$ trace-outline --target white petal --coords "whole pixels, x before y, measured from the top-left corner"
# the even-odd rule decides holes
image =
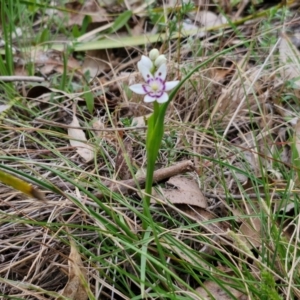
[[[135,93],[143,95],[147,93],[146,92],[144,89],[142,84],[136,84],[129,86],[130,91],[131,90]]]
[[[147,103],[154,102],[156,99],[155,98],[148,95],[147,94],[144,98],[144,102]]]
[[[168,101],[169,97],[167,93],[163,93],[162,96],[158,97],[157,100],[158,103],[164,103]]]
[[[165,81],[167,73],[167,68],[166,64],[162,64],[158,69],[155,74],[155,78],[158,77],[164,81]]]
[[[152,76],[150,69],[147,69],[149,68],[145,65],[141,64],[138,67],[140,72],[142,75],[145,81],[148,82],[149,79],[153,78],[153,74]]]
[[[178,85],[180,81],[168,81],[170,82],[166,82],[165,85],[165,91],[169,91],[174,88]]]
[[[143,55],[137,65],[140,72],[141,72],[140,68],[141,66],[145,66],[149,71],[153,68],[153,63],[150,59],[150,58]]]

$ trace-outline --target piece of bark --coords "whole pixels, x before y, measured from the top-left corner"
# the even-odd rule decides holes
[[[166,168],[160,169],[154,172],[153,183],[158,183],[171,177],[188,172],[194,171],[194,165],[192,161],[188,160],[187,161],[183,161],[175,165]],[[146,176],[141,176],[135,179],[124,180],[114,183],[108,186],[112,192],[118,192],[124,194],[128,194],[132,190],[136,189],[138,185],[142,190],[145,186]],[[99,192],[95,196],[100,199],[104,197],[103,193]]]

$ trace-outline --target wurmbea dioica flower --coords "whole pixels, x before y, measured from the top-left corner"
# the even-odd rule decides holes
[[[138,94],[145,95],[144,102],[148,103],[156,101],[159,103],[163,103],[167,102],[169,98],[167,92],[174,88],[180,81],[166,81],[167,71],[166,59],[164,55],[158,55],[158,50],[153,48],[149,55],[151,59],[143,55],[141,59],[138,63],[138,68],[146,83],[140,84],[135,84],[128,87],[133,91]],[[157,52],[151,52],[156,50]]]
[[[146,103],[153,102],[153,113],[147,121],[148,128],[147,131],[146,145],[147,155],[147,169],[145,190],[146,194],[144,198],[144,213],[150,220],[151,217],[149,209],[150,201],[150,197],[152,189],[154,169],[156,160],[164,133],[164,118],[166,110],[170,100],[167,92],[176,87],[179,83],[179,81],[166,81],[167,71],[166,58],[164,55],[160,55],[158,49],[154,49],[149,52],[149,57],[143,56],[141,58],[137,65],[140,72],[146,83],[135,84],[128,87],[137,94],[145,95],[144,100]],[[144,222],[142,227],[146,230],[148,224]]]

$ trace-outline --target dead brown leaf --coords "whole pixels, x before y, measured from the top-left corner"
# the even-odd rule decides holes
[[[197,287],[196,292],[201,296],[193,299],[209,300],[213,299],[224,300],[231,300],[232,296],[228,294],[225,290],[220,287],[216,281],[205,281],[203,285],[205,286],[203,287]],[[230,279],[226,278],[221,278],[229,284],[226,284],[226,289],[236,298],[234,299],[246,300],[247,296],[241,292],[229,286],[233,283]]]
[[[104,123],[99,119],[95,119],[92,124],[93,129],[96,131],[96,134],[101,140],[102,143],[104,141],[114,146],[116,145],[118,141],[117,138],[116,134],[118,134],[114,131],[106,131],[104,130],[106,127]]]
[[[146,126],[146,120],[152,115],[150,114],[144,116],[140,116],[132,118],[131,126],[142,127]]]
[[[180,205],[179,208],[182,211],[188,216],[192,219],[201,223],[204,224],[204,222],[211,220],[218,219],[218,216],[211,212],[205,209],[198,207],[193,207],[185,205]],[[208,231],[211,232],[218,234],[225,234],[226,231],[230,228],[230,224],[224,221],[217,221],[215,222],[206,222],[208,223],[202,226]]]
[[[83,265],[81,258],[76,248],[74,241],[71,240],[70,243],[71,249],[68,262],[69,266],[69,273],[68,275],[69,279],[66,285],[62,291],[61,295],[73,300],[84,300],[88,299],[88,294],[86,290],[88,277],[87,272]],[[57,300],[61,300],[58,297]]]
[[[37,69],[38,68],[41,73],[45,76],[55,72],[62,74],[65,70],[63,59],[63,52],[55,50],[42,50],[34,49],[29,57],[25,57],[24,65],[28,60],[35,65]],[[69,56],[67,60],[67,70],[73,73],[78,75],[78,71],[82,69],[78,61],[71,56]]]
[[[244,220],[239,230],[241,233],[240,237],[242,241],[244,241],[250,249],[258,247],[262,244],[261,220],[257,217],[252,217],[252,218]]]
[[[88,71],[92,79],[93,78],[94,78],[102,72],[109,69],[109,58],[106,50],[90,50],[86,52],[86,54],[82,67],[82,72],[84,73]]]
[[[170,178],[166,183],[173,187],[171,189],[165,188],[161,189],[162,196],[173,204],[184,204],[196,206],[202,208],[207,208],[207,201],[206,199],[200,190],[198,185],[195,181],[182,176],[176,176]]]
[[[87,140],[84,132],[82,129],[78,129],[72,128],[70,127],[81,127],[77,118],[74,113],[72,122],[69,124],[70,128],[68,128],[68,135],[70,138],[70,142],[71,146],[73,146],[77,148],[77,153],[87,162],[91,161],[94,157],[94,149],[91,145],[87,144]]]
[[[65,26],[70,26],[77,25],[81,26],[85,17],[87,15],[91,17],[92,23],[100,22],[99,23],[107,21],[110,19],[107,14],[104,8],[101,7],[98,3],[98,1],[92,0],[88,0],[84,1],[73,1],[66,4],[66,8],[70,10],[68,21]],[[63,12],[58,12],[58,16],[61,18],[65,18],[67,13]]]
[[[211,71],[211,78],[216,82],[221,82],[225,80],[226,76],[233,72],[233,64],[232,67],[228,68],[213,68]]]

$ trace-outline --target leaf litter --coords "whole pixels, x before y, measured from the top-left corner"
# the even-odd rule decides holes
[[[90,145],[87,142],[87,140],[84,132],[81,128],[80,130],[80,125],[78,120],[75,114],[74,113],[72,120],[72,121],[69,125],[68,131],[68,135],[70,139],[70,145],[77,148],[77,152],[86,162],[90,162],[94,157],[94,148]],[[72,128],[75,127],[77,128]]]
[[[17,295],[23,299],[43,299],[28,285],[17,284],[26,281],[39,288],[45,296],[54,297],[50,292],[65,288],[65,295],[73,300],[80,296],[73,291],[80,289],[86,299],[85,283],[103,299],[128,299],[133,291],[125,291],[118,280],[112,283],[108,274],[97,278],[94,270],[106,267],[114,280],[115,260],[97,260],[102,255],[111,258],[104,248],[96,249],[91,246],[91,241],[98,245],[99,235],[96,231],[79,229],[78,225],[96,226],[109,233],[107,224],[112,224],[120,217],[138,235],[140,231],[140,220],[136,212],[142,207],[137,185],[127,164],[136,169],[145,165],[145,116],[151,113],[152,108],[130,93],[127,86],[137,81],[135,70],[136,60],[153,46],[86,51],[66,56],[61,51],[32,49],[29,55],[21,48],[15,51],[15,73],[28,76],[31,63],[37,75],[42,75],[46,80],[38,87],[31,83],[13,83],[18,95],[29,95],[28,99],[10,106],[4,95],[1,101],[1,141],[2,163],[59,187],[71,197],[80,199],[80,204],[49,190],[45,185],[47,202],[43,203],[24,196],[1,185],[1,210],[6,213],[1,217],[0,235],[2,239],[0,269],[1,278],[9,278],[0,282],[1,293],[9,296]],[[170,252],[170,267],[179,271],[178,262],[196,263],[208,271],[211,258],[219,264],[220,274],[229,274],[216,254],[220,251],[237,263],[240,258],[236,248],[240,244],[257,254],[268,239],[269,224],[262,223],[259,214],[265,211],[268,218],[278,214],[284,223],[283,235],[293,244],[295,237],[295,224],[284,213],[295,216],[299,183],[295,175],[289,182],[282,170],[289,174],[298,162],[291,149],[293,133],[298,131],[298,125],[292,128],[290,120],[298,117],[298,49],[295,36],[281,33],[277,50],[269,57],[271,46],[265,47],[263,24],[254,19],[245,25],[237,27],[244,35],[258,44],[255,56],[246,46],[217,59],[194,75],[170,106],[166,122],[166,134],[159,158],[160,172],[167,166],[192,158],[197,165],[176,177],[171,176],[157,182],[158,193],[154,196],[160,204],[152,203],[153,218],[169,232],[173,231],[180,243],[172,245],[162,243]],[[145,8],[147,4],[128,0],[127,7],[103,1],[101,7],[96,1],[74,2],[66,3],[63,9],[52,9],[48,16],[63,20],[64,26],[80,40],[107,36],[114,40],[130,34],[130,29],[137,35],[162,31],[160,20],[149,25]],[[214,52],[239,42],[241,37],[229,28],[219,31],[210,27],[226,26],[226,21],[213,2],[198,1],[198,7],[185,21],[202,34],[196,38],[181,39],[179,49],[176,43],[160,41],[158,45],[168,55],[170,71],[182,75],[194,64],[199,63]],[[201,274],[196,278],[177,272],[193,290],[191,299],[228,298],[228,291],[238,299],[243,299],[246,292],[216,284]],[[57,220],[71,224],[72,232],[90,252],[95,269],[88,269],[88,260],[82,261],[78,250],[64,242],[65,237]],[[232,4],[219,2],[229,17],[247,17],[247,8],[261,9],[248,1]],[[102,209],[105,222],[100,222],[86,211],[99,206],[88,192],[98,196],[116,214],[112,217]],[[120,29],[114,21],[127,9],[137,12]],[[124,272],[136,272],[135,264],[128,255],[126,262],[117,261]],[[82,96],[89,89],[94,97],[94,108],[89,112]],[[61,34],[56,23],[51,30],[67,44],[70,38]],[[289,193],[289,203],[281,204],[280,199],[283,186]],[[41,27],[29,28],[33,32],[46,24],[38,10],[36,16]],[[284,269],[278,262],[275,269],[280,278],[285,277]],[[104,244],[108,240],[117,244],[117,239],[108,233],[100,243]],[[132,184],[130,198],[125,188],[112,188],[119,183],[124,186]],[[13,216],[27,221],[12,224],[6,216]],[[62,87],[60,83],[65,72],[71,85]],[[235,286],[227,277],[216,274],[226,285]],[[126,200],[117,202],[111,194],[117,192]],[[68,178],[81,183],[81,189],[75,188]],[[193,232],[187,225],[192,223],[202,229]],[[23,162],[18,164],[8,159],[13,155]],[[193,259],[183,250],[186,244],[191,251]],[[173,9],[171,2],[166,5],[166,14]],[[262,180],[268,181],[269,192],[265,190]],[[292,293],[299,295],[298,287],[292,286]],[[136,288],[134,281],[127,277],[131,287]],[[198,236],[210,236],[206,242]],[[67,291],[74,278],[71,293]],[[249,262],[248,269],[257,267]],[[154,9],[153,20],[158,16]],[[298,134],[293,141],[298,144]],[[111,28],[118,28],[112,35]],[[183,283],[175,280],[178,287]],[[86,26],[86,32],[79,31]],[[265,205],[256,205],[260,201]]]
[[[173,204],[183,204],[197,206],[201,208],[207,208],[207,202],[204,196],[201,192],[199,188],[197,183],[190,179],[180,176],[175,176],[177,177],[172,177],[166,182],[167,186],[166,188],[162,188],[153,196],[160,196],[160,198],[165,199],[166,203],[169,201]]]
[[[80,300],[88,300],[88,294],[86,290],[88,276],[87,272],[84,267],[81,257],[76,248],[75,242],[70,240],[71,249],[69,257],[69,266],[68,281],[66,285],[61,292],[62,296],[68,297],[69,299]],[[61,300],[62,298],[58,296],[57,300]]]

